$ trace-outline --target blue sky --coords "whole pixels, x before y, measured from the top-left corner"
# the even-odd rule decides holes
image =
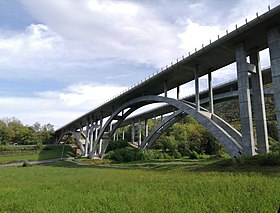
[[[155,1],[145,0],[126,1],[106,0],[0,0],[0,117],[16,117],[26,124],[32,124],[37,122],[54,124],[56,128],[91,110],[102,102],[117,94],[160,69],[171,62],[208,43],[210,39],[215,40],[218,34],[224,35],[226,30],[234,30],[235,24],[242,25],[245,19],[252,20],[257,12],[262,13],[267,11],[267,5],[276,6],[278,0],[159,0]],[[230,66],[214,76],[214,82],[218,83],[235,77],[234,67]],[[185,86],[185,95],[192,93],[192,84]],[[205,79],[201,79],[201,85],[205,84]]]

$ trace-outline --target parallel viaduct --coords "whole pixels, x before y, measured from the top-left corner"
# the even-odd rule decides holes
[[[131,113],[144,106],[154,103],[165,103],[167,111],[154,110],[161,114],[172,113],[148,134],[147,130],[144,139],[138,138],[138,148],[149,148],[159,135],[159,130],[163,131],[186,115],[191,116],[207,129],[219,142],[232,157],[239,157],[243,155],[252,155],[269,152],[266,118],[264,100],[263,78],[260,66],[259,51],[269,48],[271,76],[268,81],[272,81],[272,92],[274,96],[278,130],[278,134],[280,137],[280,5],[265,13],[248,22],[232,31],[208,45],[203,47],[187,57],[183,57],[162,71],[150,77],[127,91],[60,128],[55,131],[57,143],[66,136],[73,135],[76,139],[84,157],[96,158],[102,158],[111,139],[118,128],[125,125],[134,124],[136,118],[132,119],[128,117]],[[214,114],[214,99],[220,99],[213,95],[212,73],[236,61],[237,79],[235,85],[227,94],[221,91],[228,89],[228,84],[221,86],[218,93],[224,97],[238,96],[240,111],[241,132],[239,132],[221,118]],[[195,84],[195,95],[181,100],[180,86],[194,80]],[[208,75],[208,92],[199,92],[199,78]],[[176,88],[177,98],[168,97],[168,91]],[[138,115],[138,128],[141,128],[142,117]],[[256,126],[256,139],[253,133],[253,119]],[[200,105],[207,102],[209,106],[209,111]],[[252,114],[252,108],[254,112],[254,118]]]

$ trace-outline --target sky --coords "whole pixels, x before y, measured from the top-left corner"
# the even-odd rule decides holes
[[[16,0],[0,0],[0,119],[15,117],[30,126],[36,122],[43,124],[51,123],[58,128],[93,109],[102,103],[149,76],[184,55],[194,52],[195,48],[200,49],[202,44],[207,45],[210,39],[213,41],[217,39],[217,35],[224,36],[227,29],[232,32],[236,24],[240,26],[244,24],[246,17],[248,21],[256,17],[256,11],[260,14],[267,11],[268,5],[272,8],[277,5],[279,0],[133,0]],[[214,74],[214,85],[229,80],[236,76],[234,64]],[[192,94],[193,83],[184,87],[185,95]],[[206,82],[206,78],[202,78],[200,82],[202,90]],[[268,53],[264,53],[263,66],[267,66],[266,58]]]

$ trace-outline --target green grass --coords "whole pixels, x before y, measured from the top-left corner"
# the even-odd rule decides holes
[[[85,167],[65,162],[59,162],[45,166],[1,168],[0,179],[0,212],[117,212],[215,212],[277,212],[280,204],[280,172],[274,166],[275,171],[266,172],[258,171],[259,167],[251,172],[238,171],[230,172],[217,172],[222,166],[218,167],[219,160],[186,160],[168,161],[137,162],[115,165],[108,165],[112,167],[90,165]],[[213,168],[211,172],[203,171],[203,168]]]
[[[15,147],[12,151],[1,151],[0,154],[0,164],[7,163],[16,162],[20,162],[24,160],[32,161],[33,160],[42,160],[60,158],[61,156],[62,151],[63,147],[62,145],[48,145],[50,146],[45,146],[42,150],[30,149],[22,149],[21,150],[22,146]],[[71,156],[71,149],[69,146],[65,146],[64,152],[63,153],[63,157],[66,157]],[[17,149],[17,150],[14,149],[18,148]]]

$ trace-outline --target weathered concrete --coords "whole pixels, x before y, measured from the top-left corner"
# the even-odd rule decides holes
[[[259,60],[260,62],[259,53],[257,49],[250,51],[250,63],[251,63],[255,65],[255,73],[251,73],[252,96],[255,122],[256,130],[257,147],[258,153],[269,153],[268,135],[266,118],[265,105],[264,98],[263,83],[261,70]]]
[[[278,133],[278,137],[280,140],[280,37],[279,28],[275,27],[268,31],[268,43],[270,55],[271,71],[272,75],[272,79],[274,94],[274,99],[276,112]]]
[[[240,44],[236,46],[236,57],[237,71],[238,87],[239,97],[240,115],[241,125],[242,141],[243,151],[245,155],[249,155],[250,156],[255,155],[255,147],[253,133],[252,115],[251,108],[250,92],[249,83],[247,63],[246,58],[247,54],[244,47],[244,44]]]

